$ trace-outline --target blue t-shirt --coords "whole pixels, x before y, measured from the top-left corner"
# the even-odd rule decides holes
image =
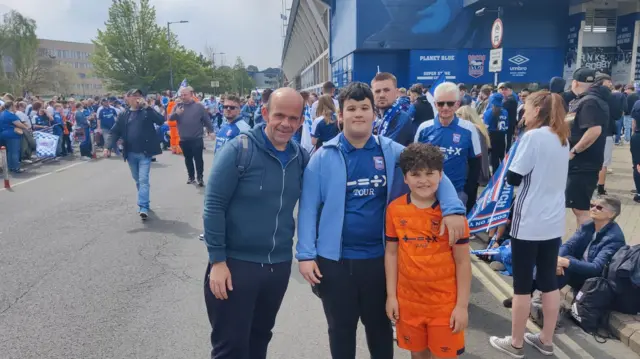
[[[345,207],[342,235],[342,258],[349,259],[365,259],[378,258],[384,256],[384,248],[382,235],[384,226],[384,213],[387,202],[387,185],[385,163],[382,150],[372,135],[363,148],[357,149],[348,142],[343,134],[339,136],[339,147],[345,159],[347,170],[347,181]]]
[[[321,120],[317,123],[315,131],[312,136],[320,141],[324,143],[332,139],[340,133],[338,126],[337,121],[333,121],[328,124],[323,120]]]
[[[11,139],[20,138],[20,135],[14,132],[15,125],[13,123],[20,120],[15,114],[9,111],[5,110],[0,113],[0,136],[7,139]]]
[[[418,135],[418,142],[430,144],[439,147],[445,158],[444,165],[444,172],[451,181],[458,192],[462,192],[466,183],[468,159],[481,156],[481,150],[478,132],[473,123],[455,117],[451,123],[446,127],[441,125],[438,115],[435,120],[429,120],[420,126],[424,126]]]
[[[235,121],[231,122],[225,121],[221,127],[218,131],[216,135],[216,142],[215,146],[214,153],[218,151],[225,143],[238,136],[241,132],[250,130],[250,126],[243,120],[238,117]]]
[[[63,120],[62,115],[57,112],[54,112],[53,119],[53,128],[52,130],[53,134],[57,135],[59,136],[63,134]]]
[[[485,110],[483,116],[483,120],[485,124],[490,132],[507,132],[508,128],[508,113],[506,109],[502,108],[499,116],[496,120],[493,115],[493,108]]]
[[[287,149],[283,150],[283,151],[276,149],[267,136],[265,131],[264,129],[261,131],[268,151],[270,151],[281,163],[283,167],[284,168],[289,161],[290,159],[290,155]]]
[[[110,107],[102,107],[99,111],[98,117],[101,123],[101,128],[104,129],[110,130],[114,125],[116,120],[117,114],[116,110],[114,108]]]

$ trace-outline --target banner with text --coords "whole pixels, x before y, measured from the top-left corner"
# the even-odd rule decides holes
[[[493,83],[493,74],[488,72],[489,49],[463,49],[459,50],[414,50],[410,52],[410,81],[428,84],[433,83],[441,73],[445,73],[447,81],[459,83],[480,84]],[[510,49],[504,48],[503,69],[499,74],[499,80],[517,83],[531,83],[535,82],[546,83],[553,77],[561,75],[563,53],[559,49],[548,48]]]
[[[614,83],[621,83],[625,84],[632,80],[632,66],[633,46],[636,22],[638,18],[638,13],[629,14],[617,17],[616,44],[616,54],[613,60],[612,71],[611,75]]]
[[[580,40],[580,36],[582,36],[581,28],[585,17],[585,13],[579,13],[569,16],[568,22],[568,30],[566,46],[566,51],[564,59],[563,77],[569,84],[572,79],[573,73],[577,69],[578,63],[578,48]]]
[[[581,66],[590,68],[603,73],[611,74],[613,63],[616,56],[616,47],[582,47],[582,53]]]

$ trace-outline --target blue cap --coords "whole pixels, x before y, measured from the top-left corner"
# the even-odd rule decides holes
[[[492,94],[489,100],[489,103],[494,106],[502,106],[504,99],[503,95],[499,93]]]

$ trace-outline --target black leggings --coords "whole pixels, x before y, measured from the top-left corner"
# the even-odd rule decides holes
[[[490,159],[490,163],[494,174],[496,172],[499,165],[505,157],[506,145],[506,136],[505,132],[491,131],[489,134],[491,144]]]
[[[560,246],[562,242],[560,237],[547,240],[525,240],[513,238],[511,242],[512,252],[513,280],[514,294],[519,295],[528,295],[532,292],[535,269],[535,281],[537,289],[544,293],[551,292],[558,289],[558,282],[556,274],[557,260]]]

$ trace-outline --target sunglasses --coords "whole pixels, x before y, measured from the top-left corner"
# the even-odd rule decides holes
[[[602,211],[606,208],[604,206],[593,203],[591,203],[590,206],[591,209],[595,209],[594,208],[598,211]]]
[[[226,105],[222,107],[226,110],[235,110],[239,108],[236,106],[230,106]]]
[[[445,105],[445,103],[448,107],[452,107],[457,103],[454,101],[438,101],[440,102],[436,102],[437,106],[440,107],[444,107]]]

